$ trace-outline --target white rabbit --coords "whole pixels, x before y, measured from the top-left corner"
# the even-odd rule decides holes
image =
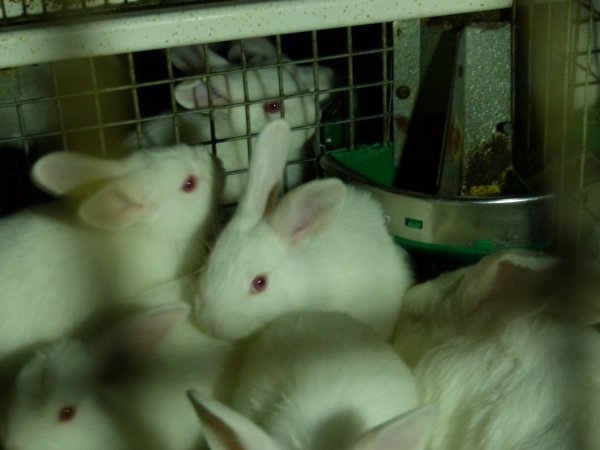
[[[246,189],[234,215],[217,240],[202,273],[199,294],[196,301],[196,316],[206,330],[218,337],[229,339],[243,338],[272,319],[286,312],[314,309],[341,311],[371,325],[386,339],[391,336],[404,293],[413,280],[407,253],[395,245],[386,228],[381,208],[366,192],[347,186],[337,179],[316,180],[300,186],[286,194],[279,204],[273,206],[282,177],[289,140],[289,126],[281,120],[269,123],[260,134],[254,151]]]
[[[68,152],[51,153],[38,161],[32,171],[34,182],[57,196],[74,196],[78,203],[74,210],[68,201],[52,203],[14,214],[0,222],[0,362],[9,354],[64,335],[111,304],[125,301],[144,290],[198,269],[206,253],[206,241],[212,232],[222,174],[220,167],[206,148],[180,145],[140,152],[121,160],[105,160]]]
[[[187,389],[194,388],[207,395],[213,395],[218,387],[221,370],[228,354],[228,346],[201,333],[185,319],[190,310],[186,303],[172,303],[147,310],[123,321],[88,343],[77,340],[59,340],[47,350],[39,350],[22,368],[17,377],[2,431],[4,450],[130,450],[134,449],[163,450],[190,450],[198,448],[202,440],[202,432],[186,394]]]
[[[277,59],[276,49],[266,38],[247,39],[246,49],[249,69],[244,72],[237,66],[208,48],[206,58],[212,75],[208,78],[189,80],[178,84],[175,89],[175,97],[178,104],[187,109],[199,111],[178,116],[180,135],[180,141],[188,143],[205,143],[217,139],[216,153],[223,163],[226,172],[242,170],[248,167],[249,146],[245,136],[259,132],[266,123],[281,116],[283,111],[286,120],[295,128],[290,145],[288,161],[299,161],[305,158],[302,149],[315,132],[319,102],[324,100],[328,94],[316,95],[313,66],[298,66],[284,58],[284,65],[279,69],[275,66]],[[194,45],[175,48],[170,51],[173,64],[188,74],[206,74],[204,45]],[[148,122],[143,126],[141,146],[151,146],[175,143],[173,120],[169,117]],[[223,202],[229,203],[237,200],[242,190],[246,176],[243,172],[227,175]],[[319,91],[332,88],[333,71],[327,67],[319,66],[316,71]],[[301,179],[301,165],[289,167],[288,186],[295,186]],[[233,45],[229,52],[230,61],[240,61],[240,45]],[[137,136],[132,134],[126,143],[130,147],[137,147]],[[210,107],[214,107],[214,131],[211,131]]]
[[[413,368],[423,401],[435,403],[439,408],[430,449],[493,450],[579,450],[600,448],[600,436],[597,431],[600,415],[600,336],[595,329],[580,324],[576,314],[563,321],[553,317],[570,306],[596,312],[596,316],[587,320],[598,322],[600,295],[595,299],[596,306],[592,308],[579,304],[595,300],[586,295],[577,299],[577,290],[557,298],[564,276],[558,270],[557,259],[531,252],[512,250],[487,256],[474,266],[443,274],[434,280],[412,287],[405,296],[394,342],[399,353]]]
[[[231,449],[259,450],[275,449],[298,450],[387,449],[422,449],[426,442],[434,409],[429,406],[417,413],[399,420],[398,416],[417,406],[417,391],[411,372],[389,344],[381,339],[370,327],[343,313],[314,311],[288,314],[273,321],[249,341],[239,374],[239,381],[233,396],[234,412],[204,397],[192,394],[191,399],[197,401],[196,408],[206,427],[206,436],[212,450]],[[241,445],[236,447],[232,439],[222,439],[226,435],[235,436]]]

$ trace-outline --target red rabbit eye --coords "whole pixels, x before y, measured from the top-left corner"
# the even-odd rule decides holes
[[[197,185],[197,179],[195,176],[191,175],[187,177],[181,188],[183,192],[191,192],[195,190]]]
[[[70,405],[70,406],[63,407],[60,411],[58,417],[60,422],[64,422],[69,421],[73,419],[76,413],[76,409],[74,406]]]
[[[268,102],[264,103],[263,107],[266,113],[271,114],[279,113],[281,110],[281,102],[277,101],[270,101],[272,102]]]
[[[252,283],[251,289],[253,293],[257,293],[261,292],[265,290],[267,286],[267,276],[263,274],[264,275],[259,275],[253,278]]]

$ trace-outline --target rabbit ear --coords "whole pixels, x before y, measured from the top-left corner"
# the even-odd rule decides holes
[[[293,75],[295,75],[303,85],[308,87],[312,91],[316,90],[315,76],[312,66],[287,66],[293,71]],[[334,72],[331,68],[324,66],[318,66],[317,72],[318,84],[319,90],[325,90],[333,88]],[[326,94],[321,94],[320,99],[323,100]]]
[[[171,63],[186,74],[203,74],[207,72],[206,62],[211,69],[222,69],[230,66],[228,61],[209,49],[203,44],[193,45],[178,47],[170,49]],[[205,48],[206,50],[206,59],[205,56]]]
[[[274,204],[282,184],[284,172],[290,141],[290,125],[283,119],[277,119],[268,123],[259,134],[253,149],[246,186],[239,203],[235,216],[237,220],[252,226],[257,224],[270,210]]]
[[[43,403],[50,398],[52,392],[62,383],[67,383],[75,368],[81,374],[88,372],[93,367],[85,346],[81,341],[63,338],[55,341],[48,347],[41,346],[20,368],[14,381],[19,395],[35,397],[38,402]]]
[[[258,38],[246,39],[244,42],[244,50],[247,65],[252,66],[263,65],[277,62],[277,50],[270,40],[264,37],[260,37]],[[241,65],[242,59],[241,55],[242,51],[241,41],[236,41],[230,48],[228,52],[228,61]]]
[[[431,405],[424,405],[394,418],[371,430],[362,436],[358,442],[351,447],[351,450],[424,450],[428,443],[431,430],[435,416],[435,408]]]
[[[175,97],[177,102],[186,109],[195,109],[229,104],[232,101],[228,98],[226,88],[227,84],[224,76],[212,76],[209,82],[211,89],[210,88],[211,97],[209,102],[209,89],[206,81],[200,80],[191,80],[180,83],[175,88]]]
[[[187,318],[190,313],[190,308],[188,304],[181,302],[177,302],[150,308],[143,312],[126,319],[102,335],[95,344],[93,348],[96,356],[102,361],[105,368],[111,372],[146,359],[171,334],[173,330]]]
[[[260,428],[245,417],[222,404],[193,390],[189,390],[188,395],[202,424],[205,437],[211,450],[280,450],[277,444]]]
[[[83,221],[97,228],[107,230],[122,230],[136,223],[141,223],[151,221],[155,215],[157,209],[155,205],[143,199],[142,195],[136,187],[134,183],[129,182],[125,183],[113,183],[103,188],[97,193],[82,203],[79,209],[79,215]]]
[[[312,181],[296,188],[285,196],[270,216],[269,221],[275,232],[293,244],[296,244],[319,234],[328,229],[337,219],[344,205],[347,190],[343,182],[337,179],[329,179]]]
[[[551,293],[548,288],[552,273],[559,263],[558,259],[542,254],[521,250],[509,250],[492,254],[485,257],[467,271],[459,288],[462,302],[466,312],[483,313],[492,316],[499,314],[503,317],[526,317],[535,315],[547,308],[551,299]]]
[[[34,164],[32,171],[33,181],[41,188],[54,195],[63,195],[74,189],[87,184],[112,178],[123,176],[132,170],[131,165],[127,159],[117,161],[105,160],[71,152],[54,152],[43,157]]]

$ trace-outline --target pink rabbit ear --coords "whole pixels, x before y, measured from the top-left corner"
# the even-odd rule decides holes
[[[191,389],[188,395],[203,426],[205,436],[211,450],[280,450],[278,445],[259,427],[240,414],[220,403]]]
[[[427,446],[433,425],[436,411],[434,407],[428,404],[405,413],[390,420],[365,433],[356,444],[354,444],[349,450],[389,450],[393,449],[404,450],[424,450]]]
[[[172,64],[186,74],[203,74],[208,72],[206,63],[212,72],[216,69],[223,69],[230,66],[228,61],[209,49],[203,44],[178,47],[168,50],[170,54]]]
[[[99,229],[110,230],[122,230],[134,224],[148,222],[154,218],[157,211],[156,205],[147,199],[144,191],[146,186],[140,186],[133,180],[116,180],[101,189],[95,194],[81,204],[79,214],[82,220],[88,224]]]
[[[277,61],[277,52],[276,48],[270,40],[263,37],[244,40],[244,51],[247,65],[252,66],[262,65],[274,63]],[[228,61],[241,65],[242,61],[242,46],[241,41],[236,41],[230,48],[228,52]],[[286,57],[282,55],[282,59],[286,59]]]
[[[273,206],[283,182],[284,171],[290,144],[290,125],[283,119],[277,119],[268,123],[259,134],[253,149],[246,186],[239,203],[235,216],[236,221],[247,226],[254,226],[268,214]]]
[[[520,250],[508,250],[488,255],[467,271],[459,289],[465,312],[482,313],[492,316],[499,315],[503,317],[525,317],[537,314],[546,309],[552,300],[552,293],[548,289],[553,272],[559,263],[558,259],[544,254]]]
[[[330,228],[339,216],[344,204],[346,196],[346,188],[342,181],[334,179],[312,181],[298,187],[287,194],[273,212],[269,220],[276,233],[286,240],[295,245],[309,240]]]
[[[114,362],[135,364],[148,358],[190,314],[190,308],[188,304],[181,302],[176,302],[150,308],[124,320],[102,335],[93,345],[94,354],[104,365],[108,371],[119,371],[119,365]]]
[[[175,89],[175,96],[177,103],[187,109],[191,109],[206,108],[210,106],[217,106],[229,104],[231,102],[226,93],[226,79],[222,76],[213,76],[209,82],[211,85],[211,94],[210,99],[207,83],[201,80],[191,80],[183,82],[177,85]]]
[[[108,179],[122,176],[128,173],[134,168],[131,160],[126,159],[118,161],[102,159],[72,152],[54,152],[43,157],[34,164],[31,175],[36,185],[54,195],[63,195],[75,189],[88,184]]]

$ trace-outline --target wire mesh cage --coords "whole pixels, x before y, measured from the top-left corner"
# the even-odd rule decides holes
[[[4,71],[6,93],[2,111],[5,117],[0,138],[6,160],[2,171],[11,179],[21,175],[25,186],[28,168],[35,159],[51,149],[61,148],[115,157],[135,149],[183,142],[212,145],[213,151],[221,158],[230,147],[244,147],[244,163],[225,167],[231,176],[246,169],[251,136],[255,136],[268,118],[280,115],[287,118],[300,136],[295,155],[290,164],[301,167],[312,164],[321,147],[321,133],[316,114],[329,99],[337,97],[324,114],[337,123],[322,137],[333,147],[341,138],[353,147],[358,143],[390,141],[388,101],[392,82],[390,25],[380,24],[254,38],[232,42],[195,45],[166,50],[155,50],[10,68]],[[30,201],[34,192],[27,188],[17,189],[6,186],[15,207]],[[9,198],[5,200],[3,213],[12,209]],[[356,112],[355,103],[361,103],[361,112]],[[342,110],[351,112],[349,117],[342,117]],[[334,87],[333,68],[338,75]]]
[[[560,252],[566,253],[583,250],[598,256],[598,200],[595,194],[598,184],[598,88],[598,3],[591,2],[521,2],[515,6],[515,21],[517,25],[517,69],[516,91],[518,138],[522,150],[517,156],[517,163],[524,174],[533,175],[533,183],[543,183],[548,190],[556,193],[556,242]]]
[[[413,327],[429,321],[418,308],[432,297],[440,297],[440,320],[424,338],[438,340],[437,329],[457,330],[458,340],[488,346],[487,333],[503,337],[515,330],[501,311],[508,296],[508,317],[515,313],[534,351],[521,358],[519,341],[497,367],[468,347],[465,368],[485,366],[490,379],[487,401],[510,389],[508,414],[513,420],[521,392],[505,381],[526,367],[525,402],[537,403],[535,384],[558,393],[534,412],[579,409],[580,399],[570,397],[573,386],[596,383],[596,373],[587,373],[590,347],[596,348],[596,330],[586,326],[597,320],[598,266],[570,264],[582,256],[600,258],[600,2],[596,0],[446,0],[408,3],[400,0],[280,0],[275,3],[249,0],[0,0],[0,220],[19,210],[52,198],[32,183],[32,167],[42,157],[53,152],[99,156],[103,163],[126,156],[162,155],[200,144],[219,160],[225,173],[225,190],[219,207],[225,219],[239,200],[260,130],[275,119],[283,116],[292,127],[284,178],[285,191],[314,178],[333,175],[366,188],[383,208],[387,229],[372,210],[390,255],[398,256],[387,232],[410,253],[401,267],[371,264],[397,281],[424,281],[445,270],[483,259],[483,263],[440,277],[412,297],[414,311],[402,312],[397,326],[410,340]],[[103,240],[77,248],[78,228],[50,218],[62,231],[54,247],[61,256],[51,268],[78,284],[77,275],[91,282],[74,307],[65,306],[55,319],[65,329],[46,333],[44,307],[54,308],[39,291],[63,294],[51,278],[29,276],[32,264],[5,264],[23,290],[6,301],[19,315],[23,296],[36,307],[25,344],[37,352],[38,342],[66,335],[87,338],[112,318],[112,298],[159,292],[129,309],[171,302],[170,322],[186,323],[190,302],[197,308],[198,291],[210,270],[199,269],[215,240],[214,209],[199,211],[186,206],[186,211],[209,216],[200,233],[190,224],[188,241],[179,240],[179,210],[157,238],[147,227],[115,237],[114,228],[98,226]],[[102,373],[100,378],[115,378],[124,394],[135,396],[138,378],[152,373],[119,352],[110,369],[135,374]],[[187,342],[166,357],[168,374],[200,372],[192,363],[198,347]],[[325,263],[311,267],[352,290],[351,275],[335,273],[341,259],[318,247]],[[170,427],[179,417],[160,406],[155,424],[135,423],[132,430],[147,442],[164,422]],[[532,433],[546,439],[545,430],[588,435],[579,423],[554,427],[564,416],[558,414]],[[538,320],[565,320],[565,333],[530,339]],[[100,343],[104,350],[150,338],[158,342],[160,331],[137,330],[125,340]],[[492,305],[451,305],[447,302],[489,288]],[[35,406],[52,397],[44,389],[53,375],[44,368],[31,393]],[[370,309],[372,288],[386,288],[352,267],[368,289],[360,310]],[[36,244],[26,237],[14,240],[13,252],[36,257]],[[256,274],[243,288],[252,295],[265,289],[269,274]],[[173,189],[183,197],[199,180],[186,172]],[[72,190],[101,192],[104,179],[94,179]],[[548,251],[544,254],[490,253],[514,247]],[[468,399],[472,393],[461,366],[457,384]],[[574,322],[595,334],[588,340],[571,333]],[[75,366],[70,383],[79,387],[82,370],[68,361],[66,373]],[[59,410],[58,422],[73,418],[73,404]],[[0,385],[15,377],[0,362]],[[19,322],[4,319],[0,331],[18,330]],[[528,365],[542,354],[549,362],[548,369]],[[153,308],[133,318],[138,326],[157,311]],[[30,349],[16,348],[16,367]],[[162,190],[161,179],[141,180]],[[132,208],[117,194],[117,208]],[[337,431],[344,420],[325,420]],[[271,205],[273,189],[265,195],[266,211]],[[233,309],[232,330],[242,321]],[[151,410],[134,402],[135,414]],[[355,414],[342,413],[356,429]],[[585,448],[577,434],[572,448]],[[554,255],[568,257],[560,268]],[[176,397],[161,392],[160,403]],[[130,259],[129,241],[138,248]],[[385,313],[392,327],[397,317]],[[402,295],[393,294],[399,310]],[[221,346],[213,352],[228,358]],[[538,381],[546,374],[554,384]],[[462,397],[456,410],[465,413]],[[46,358],[42,350],[33,360]]]
[[[503,98],[503,113],[484,112],[497,129],[491,131],[497,155],[503,154],[503,168],[490,168],[488,160],[462,189],[462,194],[492,196],[499,183],[481,173],[496,171],[501,180],[515,175],[528,192],[550,192],[557,196],[553,245],[598,251],[598,213],[595,199],[597,163],[597,6],[590,2],[517,2],[511,11],[508,3],[488,3],[478,7],[488,12],[469,14],[470,5],[455,4],[430,10],[401,11],[384,2],[357,24],[351,17],[354,11],[334,20],[326,14],[310,23],[307,10],[295,24],[277,22],[255,2],[243,2],[231,8],[226,2],[207,2],[199,6],[170,2],[174,8],[146,9],[151,2],[50,3],[42,2],[4,2],[3,42],[17,42],[27,35],[24,47],[6,45],[1,76],[2,215],[45,197],[28,181],[28,169],[41,154],[60,148],[115,157],[145,147],[179,142],[206,143],[221,159],[233,147],[239,161],[225,163],[229,178],[243,181],[253,138],[272,114],[290,118],[299,142],[287,170],[288,187],[315,176],[322,169],[315,161],[322,153],[344,148],[352,151],[371,145],[392,146],[394,184],[406,190],[433,195],[451,192],[460,160],[452,161],[450,149],[458,140],[481,139],[460,108],[470,108],[476,97],[464,97],[465,106],[457,103],[459,85],[452,68],[486,66],[488,70],[470,78],[462,88],[490,98]],[[482,63],[486,56],[476,27],[461,41],[465,25],[513,24],[496,34],[494,45],[510,60],[507,66],[497,63],[492,84],[507,86],[502,94],[485,92],[492,61]],[[13,25],[35,18],[43,21],[57,16],[62,22],[21,29]],[[281,2],[282,12],[300,18],[297,2]],[[105,9],[132,10],[146,8],[135,13],[99,15]],[[402,227],[419,226],[419,219],[403,216]],[[326,13],[340,4],[318,5]],[[235,20],[250,14],[250,25]],[[149,17],[159,18],[152,28],[147,25]],[[233,194],[224,203],[236,203]]]

